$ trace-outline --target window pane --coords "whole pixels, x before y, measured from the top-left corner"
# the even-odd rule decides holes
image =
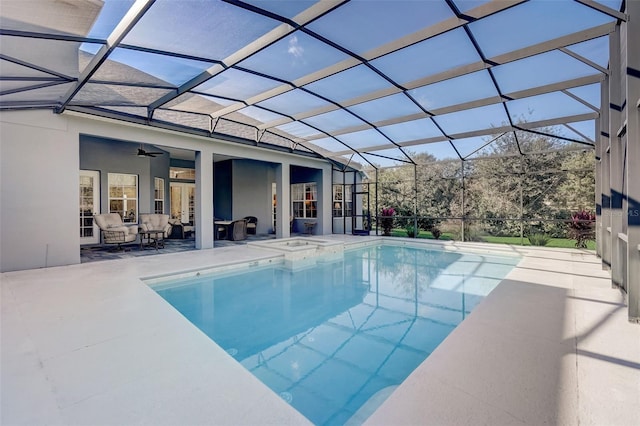
[[[493,72],[499,86],[503,93],[510,93],[531,88],[573,79],[598,74],[598,71],[586,64],[560,51],[549,52],[501,65],[493,68]]]
[[[360,65],[349,69],[309,84],[304,87],[320,95],[337,102],[341,102],[346,100],[355,98],[371,92],[391,87],[390,83],[382,77],[364,65]]]
[[[509,121],[502,104],[496,104],[487,106],[441,115],[434,117],[435,121],[440,125],[447,134],[451,135],[470,131],[487,129],[508,125]]]
[[[536,1],[525,3],[471,23],[469,26],[483,51],[488,58],[566,35],[613,21],[614,19],[576,2],[564,1]]]
[[[498,93],[488,72],[484,70],[448,80],[432,84],[408,91],[425,109],[430,110],[463,103],[476,100],[498,96]]]
[[[128,198],[133,199],[137,198],[137,188],[134,186],[127,186],[123,188],[124,190],[124,195]]]
[[[365,125],[366,123],[344,110],[340,109],[304,119],[304,121],[325,131],[329,132],[354,126]]]
[[[333,213],[333,217],[342,217],[342,202],[338,201],[334,201],[333,204],[333,210],[332,208]]]
[[[376,130],[370,129],[346,134],[337,136],[338,139],[354,149],[358,149],[377,146],[393,146],[391,142]]]
[[[378,1],[374,2],[358,1],[352,1],[345,4],[334,11],[308,25],[310,29],[357,53],[363,53],[377,47],[418,31],[454,16],[452,11],[443,0],[415,1],[399,1]]]
[[[110,200],[109,205],[110,206],[109,211],[112,213],[120,213],[122,217],[122,215],[124,208],[124,201],[122,200]]]
[[[282,83],[249,73],[234,69],[228,69],[193,89],[194,91],[227,98],[245,100],[262,92],[272,89],[281,85]]]
[[[125,38],[122,43],[155,49],[221,60],[278,26],[280,22],[220,1],[200,0],[179,1],[171,0],[157,0]]]
[[[421,113],[423,111],[404,94],[396,94],[348,107],[351,111],[369,122],[374,123],[379,121]]]
[[[110,186],[109,189],[109,197],[114,198],[118,197],[122,197],[124,192],[122,186]]]
[[[308,205],[307,212],[307,213],[306,217],[311,218],[316,218],[317,216],[317,202],[313,201]]]
[[[289,81],[293,81],[301,77],[335,64],[349,58],[346,54],[318,40],[299,31],[292,34],[243,61],[239,63],[239,66],[270,75]]]
[[[481,59],[463,29],[457,29],[405,48],[372,61],[373,65],[397,82],[401,84],[432,75],[458,67],[480,61]]]
[[[380,130],[395,142],[404,142],[429,138],[443,135],[430,118],[422,118],[424,119],[414,120],[402,123],[381,127]]]
[[[330,104],[318,97],[299,89],[295,89],[261,102],[256,105],[289,115],[293,115],[323,107],[329,106]]]
[[[510,114],[514,122],[532,122],[554,118],[564,117],[581,114],[594,113],[593,110],[562,92],[555,92],[506,102]]]
[[[287,18],[292,18],[313,5],[320,0],[308,0],[282,1],[248,0],[244,0],[245,3],[252,4],[260,8],[270,11]]]
[[[334,192],[333,199],[337,201],[341,201],[343,193],[342,188],[344,188],[340,185],[334,185],[333,190]]]

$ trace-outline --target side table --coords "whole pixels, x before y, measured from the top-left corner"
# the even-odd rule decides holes
[[[145,246],[151,247],[152,245],[157,250],[160,248],[164,248],[164,230],[148,230],[146,231],[140,231],[141,239],[140,246],[140,250],[143,250]],[[145,238],[147,240],[145,245]]]

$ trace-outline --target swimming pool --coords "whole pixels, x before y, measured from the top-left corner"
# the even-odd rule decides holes
[[[316,425],[361,424],[484,298],[519,261],[517,257],[455,252],[381,244],[343,252],[342,256],[304,268],[287,268],[283,264],[249,267],[241,270],[161,282],[152,286],[159,294],[246,368]]]

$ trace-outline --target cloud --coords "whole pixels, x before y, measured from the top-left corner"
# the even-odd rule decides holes
[[[298,40],[296,36],[293,36],[289,38],[289,42],[288,53],[292,55],[297,58],[301,58],[302,57],[304,52],[304,48],[298,44]]]

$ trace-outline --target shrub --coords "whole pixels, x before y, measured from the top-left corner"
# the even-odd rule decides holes
[[[393,224],[395,212],[395,208],[383,208],[381,211],[381,224],[383,231],[383,235],[387,236],[391,235],[391,229],[393,228]]]
[[[528,240],[532,246],[546,246],[549,241],[550,241],[550,237],[545,234],[541,233],[535,233],[528,236]]]
[[[416,238],[417,234],[415,227],[412,225],[407,225],[405,228],[405,230],[407,234],[408,237],[412,238]]]
[[[587,242],[595,240],[595,230],[594,228],[595,214],[588,211],[584,210],[583,211],[572,213],[571,218],[571,222],[569,222],[569,230],[568,234],[570,238],[576,240],[576,248],[587,248]]]
[[[434,226],[434,227],[431,228],[430,231],[435,239],[438,240],[440,237],[442,233],[440,229]]]

